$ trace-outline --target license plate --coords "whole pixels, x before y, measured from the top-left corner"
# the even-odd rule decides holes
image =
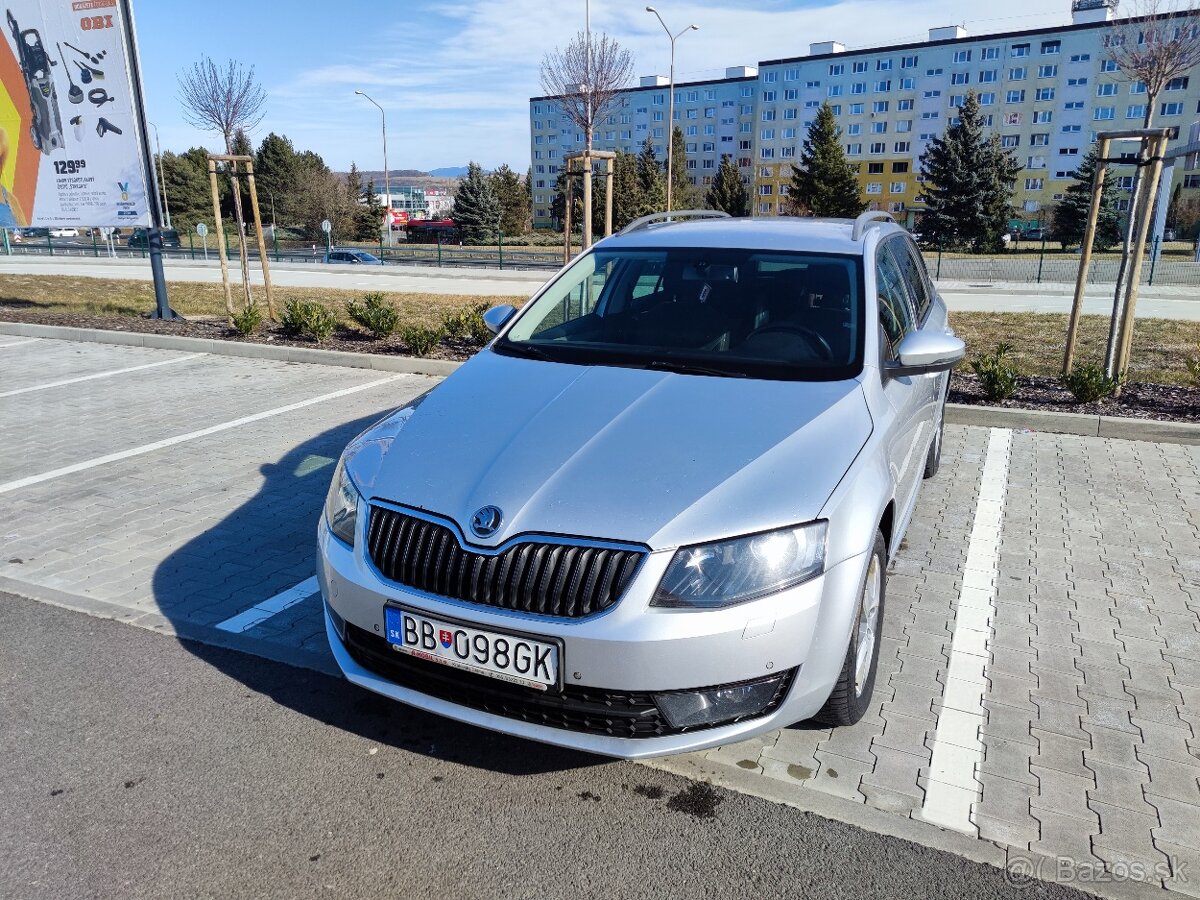
[[[395,606],[386,606],[385,611],[386,639],[395,650],[417,658],[540,690],[546,690],[559,685],[559,648],[557,644],[536,640],[522,635],[498,632],[441,620]]]

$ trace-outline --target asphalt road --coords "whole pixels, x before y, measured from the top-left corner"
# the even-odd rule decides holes
[[[543,270],[510,270],[391,266],[381,267],[286,263],[271,266],[272,282],[279,287],[320,287],[344,289],[416,292],[452,295],[529,297],[555,273]],[[940,280],[939,288],[951,311],[1070,312],[1072,285]],[[150,280],[148,261],[28,257],[0,257],[0,274],[42,274],[137,280]],[[1200,321],[1200,287],[1172,285],[1143,286],[1137,308],[1138,317],[1156,317]],[[168,260],[165,265],[168,281],[220,284],[221,276],[217,262]],[[1088,285],[1084,313],[1110,315],[1114,288],[1110,284]],[[262,272],[252,269],[252,284],[262,284]],[[241,278],[236,265],[232,277]]]
[[[997,868],[627,763],[615,763],[496,736],[398,706],[329,677],[0,594],[0,894],[10,898],[410,896],[475,897],[905,897],[1085,897],[1068,888],[1037,882],[1016,890]]]

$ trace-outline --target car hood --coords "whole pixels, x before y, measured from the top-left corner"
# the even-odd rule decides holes
[[[484,350],[412,408],[403,409],[362,435],[348,451],[348,471],[364,494],[453,519],[474,544],[492,547],[523,533],[559,534],[630,542],[666,549],[814,519],[871,433],[870,417],[858,382],[790,382],[689,375],[618,367],[580,366],[506,357]],[[467,527],[474,512],[487,504],[503,511],[501,528],[485,541],[470,536]]]

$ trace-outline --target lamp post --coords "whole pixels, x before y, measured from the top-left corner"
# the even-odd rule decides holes
[[[160,176],[160,182],[162,195],[161,198],[162,205],[165,215],[165,224],[167,228],[171,228],[171,221],[166,191],[165,173],[163,166],[161,148],[157,126],[153,123],[151,123],[152,128],[154,129]]]
[[[674,73],[675,43],[678,38],[689,31],[699,30],[699,26],[693,24],[682,30],[677,34],[673,34],[666,24],[661,15],[654,6],[647,6],[646,11],[653,13],[659,21],[667,34],[670,42],[669,98],[668,127],[667,175],[666,198],[666,211],[670,212],[672,208],[673,162],[673,137],[675,128],[673,115],[674,107]]]
[[[383,148],[386,204],[385,213],[388,242],[389,247],[393,243],[391,207],[392,201],[390,190],[390,173],[388,163],[386,129],[386,115],[381,105],[364,92],[356,89],[355,94],[366,99],[380,110],[382,123]]]

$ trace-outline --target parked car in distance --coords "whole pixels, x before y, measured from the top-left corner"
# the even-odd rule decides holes
[[[130,234],[127,240],[127,246],[131,248],[149,249],[149,231],[144,228],[135,228]],[[177,229],[170,229],[162,229],[161,234],[164,249],[181,249],[181,241]]]
[[[815,716],[835,725],[853,724],[869,711],[880,649],[888,564],[902,542],[923,480],[939,470],[948,372],[965,351],[910,236],[884,213],[868,212],[854,220],[732,219],[710,211],[691,221],[638,220],[576,258],[520,309],[497,306],[483,316],[497,337],[443,382],[362,433],[341,454],[318,528],[318,573],[332,654],[348,680],[399,701],[496,731],[610,756],[645,757],[697,750],[739,740]]]
[[[383,261],[369,252],[355,249],[333,249],[326,254],[324,262],[329,263],[383,265]]]
[[[79,237],[79,230],[74,227],[56,227],[50,229],[50,236],[55,237]]]
[[[50,229],[43,227],[27,227],[20,230],[22,234],[25,238],[44,238],[50,236]]]
[[[1047,236],[1043,228],[1032,228],[1027,230],[1021,235],[1021,239],[1029,241],[1041,241]]]

